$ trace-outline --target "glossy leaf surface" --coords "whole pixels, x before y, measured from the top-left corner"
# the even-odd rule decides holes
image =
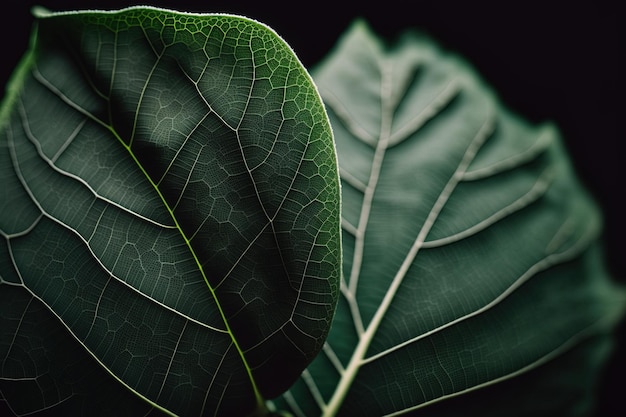
[[[429,40],[417,35],[407,35],[392,48],[382,44],[362,22],[351,27],[332,54],[312,73],[328,110],[334,131],[342,180],[343,276],[338,310],[324,350],[286,394],[275,401],[275,405],[298,416],[465,415],[570,415],[588,406],[594,379],[610,344],[606,333],[623,310],[624,297],[607,276],[597,245],[601,224],[601,214],[576,179],[554,126],[531,126],[505,109],[486,85],[460,60],[445,54]]]
[[[292,51],[272,30],[257,22],[237,16],[186,14],[151,8],[132,8],[117,12],[39,13],[31,48],[12,81],[0,123],[0,398],[16,415],[38,412],[42,415],[144,415],[150,412],[183,415],[244,415],[264,409],[264,398],[278,395],[292,383],[323,346],[336,304],[340,269],[339,185],[335,153],[328,119],[314,84]]]

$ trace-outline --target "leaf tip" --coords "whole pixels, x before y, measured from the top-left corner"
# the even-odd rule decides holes
[[[352,33],[359,34],[359,36],[364,36],[372,38],[376,38],[376,35],[369,22],[366,18],[362,17],[356,17],[352,22],[349,27],[348,33]]]

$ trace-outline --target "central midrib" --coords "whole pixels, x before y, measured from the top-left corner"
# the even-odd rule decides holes
[[[392,281],[380,304],[365,331],[359,335],[359,341],[348,364],[345,368],[330,400],[322,409],[322,417],[334,417],[338,412],[360,368],[364,363],[366,353],[382,321],[413,261],[426,240],[426,238],[441,210],[460,181],[464,173],[489,134],[491,117],[488,117],[469,144],[464,153],[455,171],[448,180],[434,204],[408,253]],[[383,116],[381,120],[381,133],[374,160],[372,169],[379,171],[370,175],[370,182],[367,186],[368,190],[372,186],[371,179],[377,181],[382,165],[382,159],[391,139],[391,125],[393,110],[390,84],[392,76],[391,65],[390,61],[382,61],[381,66],[381,100]],[[379,152],[380,147],[380,153],[379,161],[375,159]]]
[[[379,66],[381,73],[381,111],[382,115],[379,139],[375,151],[370,176],[363,205],[370,204],[378,181],[384,157],[390,140],[392,128],[391,90],[391,63],[387,61],[382,61]],[[355,378],[362,361],[377,329],[378,325],[375,321],[376,315],[364,332],[359,334],[359,341],[348,364],[341,376],[338,384],[331,398],[322,411],[324,417],[335,416]],[[355,247],[355,256],[349,286],[354,296],[356,292],[356,285],[354,281],[360,272],[362,253],[358,251],[359,247]],[[357,228],[362,232],[357,236],[362,242],[364,239],[364,232],[361,228],[368,222],[369,214],[369,207],[363,208]],[[357,323],[362,324],[358,315]]]
[[[132,149],[139,112],[145,90],[157,65],[161,60],[167,48],[164,48],[159,55],[153,47],[156,56],[156,60],[146,80],[139,100],[137,104],[131,137],[128,144],[117,134],[112,125],[105,125],[119,141],[128,153],[149,182],[156,192],[167,211],[171,217],[174,224],[184,241],[192,257],[214,300],[225,327],[226,332],[230,335],[232,343],[235,347],[245,369],[254,393],[258,411],[266,408],[264,399],[260,392],[252,373],[252,369],[248,363],[243,350],[239,344],[230,325],[225,312],[222,306],[215,290],[209,281],[208,277],[197,254],[192,245],[191,240],[187,235],[180,224],[173,208],[169,204],[160,189],[158,184],[151,177],[140,162]],[[111,82],[112,87],[115,76],[115,66],[112,71]],[[116,31],[114,53],[117,54],[117,33]],[[172,355],[177,354],[174,351]]]

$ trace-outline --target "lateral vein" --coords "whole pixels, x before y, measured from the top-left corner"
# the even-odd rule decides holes
[[[324,417],[334,416],[340,405],[347,393],[359,369],[363,364],[366,352],[388,309],[415,258],[422,247],[429,232],[441,211],[451,195],[480,148],[492,132],[494,121],[494,114],[491,110],[476,134],[469,144],[456,169],[444,187],[431,209],[410,250],[393,279],[382,301],[367,328],[361,336],[348,365],[338,384],[332,397],[324,411]]]

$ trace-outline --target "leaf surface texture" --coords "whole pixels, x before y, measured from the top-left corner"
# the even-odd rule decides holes
[[[602,222],[598,209],[576,180],[557,131],[552,125],[532,126],[505,109],[496,97],[462,60],[441,51],[430,39],[411,33],[392,46],[383,45],[362,21],[354,24],[331,54],[312,72],[333,124],[342,181],[343,277],[338,310],[325,348],[287,393],[275,401],[276,409],[286,409],[298,416],[459,415],[518,415],[562,415],[587,402],[598,366],[610,343],[603,337],[623,310],[624,297],[607,276],[596,244]],[[484,392],[481,398],[495,404],[489,411],[475,401]],[[572,388],[559,397],[557,391],[570,383]]]
[[[0,353],[0,397],[16,414],[93,415],[144,415],[159,412],[180,415],[245,415],[264,407],[264,399],[284,392],[323,346],[337,300],[340,269],[339,186],[335,153],[328,119],[314,84],[289,47],[269,27],[238,16],[185,14],[152,8],[132,8],[117,12],[39,13],[31,48],[14,77],[2,113],[0,136]]]

